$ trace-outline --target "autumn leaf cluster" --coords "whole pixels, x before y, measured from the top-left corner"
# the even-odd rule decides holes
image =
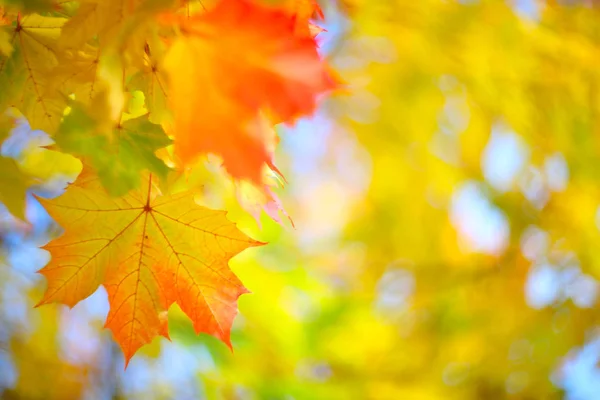
[[[278,139],[274,126],[281,123],[292,124],[299,118],[313,113],[320,98],[336,86],[336,80],[318,51],[317,38],[322,11],[314,0],[288,0],[269,5],[256,0],[221,0],[214,2],[155,0],[89,0],[62,2],[41,0],[0,2],[0,109],[9,110],[2,118],[0,132],[4,140],[18,118],[26,118],[32,130],[42,130],[52,137],[53,144],[36,149],[44,154],[34,169],[29,161],[3,154],[0,160],[0,199],[15,216],[24,218],[26,192],[40,177],[40,171],[62,163],[82,174],[55,200],[40,199],[48,212],[66,232],[44,247],[51,255],[51,262],[40,271],[48,280],[48,289],[39,304],[57,302],[73,306],[104,284],[111,307],[106,323],[129,361],[137,349],[158,335],[168,336],[166,310],[176,302],[192,320],[196,331],[213,335],[230,345],[229,334],[237,309],[237,298],[248,291],[226,265],[229,259],[248,247],[262,244],[247,237],[225,218],[225,213],[198,206],[194,199],[195,191],[171,192],[168,183],[172,177],[188,174],[207,153],[218,157],[227,173],[236,181],[250,183],[262,196],[262,205],[268,210],[279,204],[270,187],[269,176],[280,173],[272,159]]]

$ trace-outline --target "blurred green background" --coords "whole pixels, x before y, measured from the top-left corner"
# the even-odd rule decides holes
[[[7,399],[514,399],[600,399],[600,343],[597,300],[600,271],[600,7],[596,1],[553,1],[331,0],[322,2],[327,19],[319,41],[323,52],[345,82],[347,90],[324,100],[318,114],[291,127],[280,127],[281,142],[275,161],[290,183],[278,193],[296,226],[278,224],[263,214],[260,227],[238,204],[230,182],[217,173],[205,178],[205,205],[226,208],[247,234],[270,245],[243,251],[230,265],[252,294],[242,296],[232,335],[233,352],[212,337],[197,335],[176,305],[169,313],[172,342],[157,339],[135,356],[125,372],[122,353],[102,325],[109,309],[104,288],[72,309],[55,305],[34,309],[46,283],[34,272],[46,263],[48,255],[37,248],[60,232],[33,197],[28,199],[28,225],[17,221],[3,210],[0,225],[3,252],[0,262],[0,395]],[[45,138],[43,132],[28,130],[26,124],[3,145],[3,154],[18,155]],[[53,194],[62,186],[52,177],[31,192]]]

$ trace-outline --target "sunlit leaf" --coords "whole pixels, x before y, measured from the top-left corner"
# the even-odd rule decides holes
[[[175,119],[174,131],[176,152],[184,163],[188,163],[202,153],[214,153],[222,157],[225,167],[235,177],[260,182],[264,165],[273,166],[268,149],[273,139],[269,129],[264,128],[259,112],[264,111],[277,122],[290,121],[314,111],[318,95],[332,88],[333,83],[326,66],[317,53],[315,41],[311,38],[296,36],[293,15],[282,9],[265,7],[248,0],[222,0],[211,11],[178,20],[184,36],[176,40],[166,56],[165,65],[170,81],[170,101]]]
[[[185,192],[170,196],[162,196],[153,185],[152,176],[147,177],[147,186],[118,199],[108,196],[95,176],[85,171],[64,195],[53,201],[41,200],[46,209],[65,229],[65,234],[43,247],[51,253],[52,261],[40,271],[48,279],[48,288],[39,305],[57,301],[72,306],[93,293],[102,283],[108,291],[111,308],[106,323],[123,349],[126,360],[130,359],[139,347],[149,342],[157,335],[168,337],[166,310],[175,301],[192,320],[196,331],[210,334],[230,345],[229,335],[233,319],[237,313],[236,299],[247,291],[227,265],[228,260],[246,248],[262,244],[247,237],[225,218],[225,212],[206,209],[195,204],[192,193]]]

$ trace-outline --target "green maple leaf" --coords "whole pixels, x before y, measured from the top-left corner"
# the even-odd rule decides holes
[[[128,120],[115,126],[107,126],[90,115],[80,103],[74,103],[70,113],[65,117],[54,139],[61,149],[76,156],[84,157],[97,172],[103,185],[112,196],[122,196],[132,189],[139,187],[141,172],[146,169],[160,177],[165,177],[170,169],[154,154],[157,150],[169,145],[171,141],[160,126],[149,122],[147,114],[139,117]]]

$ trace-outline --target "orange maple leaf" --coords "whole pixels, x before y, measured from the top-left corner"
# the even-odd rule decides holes
[[[307,35],[311,37],[315,37],[325,29],[316,25],[311,22],[310,19],[319,20],[324,20],[325,18],[323,11],[316,0],[288,0],[288,7],[295,17],[295,32],[299,35]]]
[[[199,206],[194,202],[192,193],[186,192],[170,196],[162,196],[153,184],[151,175],[147,177],[148,186],[117,199],[108,195],[95,175],[85,169],[75,183],[69,187],[65,194],[54,200],[40,200],[50,215],[66,230],[64,234],[43,247],[51,253],[51,262],[39,272],[47,278],[48,288],[39,305],[56,302],[72,306],[90,295],[102,284],[107,289],[110,307],[105,326],[110,329],[123,351],[127,363],[138,349],[159,334],[168,338],[167,309],[175,301],[190,318],[197,333],[204,332],[217,337],[231,347],[230,338],[231,325],[237,313],[237,298],[248,291],[228,267],[228,260],[246,248],[264,244],[249,238],[225,217],[226,212],[212,210]]]
[[[264,165],[274,168],[269,150],[274,140],[271,129],[266,129],[259,113],[264,112],[272,123],[291,122],[301,116],[311,114],[315,109],[318,96],[334,87],[335,83],[326,64],[320,57],[313,36],[296,34],[296,16],[283,8],[268,7],[249,0],[221,0],[214,9],[188,18],[173,16],[164,17],[164,21],[177,22],[184,34],[174,42],[167,55],[164,64],[170,83],[170,101],[175,119],[174,132],[176,152],[182,163],[187,164],[201,153],[215,153],[223,158],[224,165],[230,174],[237,178],[245,178],[260,183]]]

